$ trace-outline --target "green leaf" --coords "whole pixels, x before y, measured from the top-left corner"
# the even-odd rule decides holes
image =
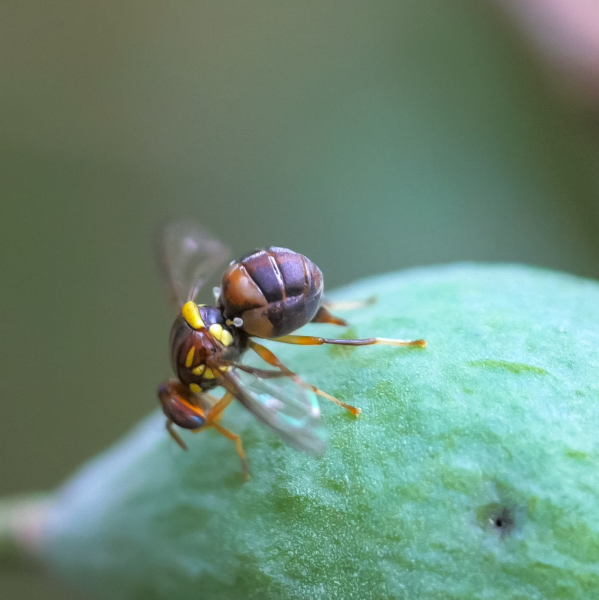
[[[343,300],[379,295],[378,304],[346,315],[356,335],[428,339],[427,350],[368,346],[341,353],[332,348],[271,345],[287,365],[310,382],[364,409],[358,420],[330,402],[322,407],[330,444],[324,457],[315,458],[290,450],[239,406],[228,409],[224,422],[242,436],[254,476],[244,484],[234,445],[213,431],[184,435],[191,451],[184,453],[166,436],[161,415],[153,415],[122,442],[88,465],[63,488],[47,522],[41,556],[57,575],[100,598],[154,600],[220,599],[469,599],[588,599],[599,587],[599,402],[599,284],[567,275],[518,266],[460,265],[419,269],[360,281],[334,296]],[[334,335],[339,332],[329,326],[310,326],[308,331]]]

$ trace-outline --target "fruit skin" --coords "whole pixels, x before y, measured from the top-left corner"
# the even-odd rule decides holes
[[[239,407],[228,410],[224,422],[242,435],[254,476],[244,484],[233,445],[215,433],[183,434],[191,450],[184,454],[166,435],[160,415],[150,417],[125,440],[86,466],[63,490],[48,522],[42,556],[56,574],[100,598],[159,600],[215,599],[474,600],[599,599],[599,284],[571,276],[522,266],[464,264],[419,269],[362,280],[334,294],[336,299],[356,299],[378,294],[378,304],[347,314],[353,335],[428,339],[428,349],[362,348],[305,348],[274,345],[284,362],[311,382],[364,409],[357,420],[329,402],[322,405],[330,445],[324,457],[313,458],[287,448]],[[307,330],[335,336],[334,327],[311,326]]]

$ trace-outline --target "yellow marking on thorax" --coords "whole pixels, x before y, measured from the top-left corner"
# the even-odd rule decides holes
[[[201,393],[201,389],[200,386],[194,383],[191,383],[189,386],[190,390],[194,393],[196,394],[200,394]]]
[[[186,358],[185,365],[189,369],[193,363],[195,349],[193,346],[189,351]]]
[[[214,373],[213,373],[212,369],[208,368],[206,368],[204,372],[203,377],[206,379],[214,379],[215,377]]]
[[[221,343],[225,346],[230,346],[233,342],[233,336],[228,330],[224,329],[223,330],[221,337]]]
[[[223,328],[221,324],[214,324],[209,327],[209,331],[214,338],[221,342],[224,346],[228,346],[232,344],[233,340],[232,334],[227,330]]]
[[[205,364],[202,364],[192,369],[192,373],[199,376],[203,374],[205,369]]]
[[[209,327],[209,331],[213,337],[220,341],[221,339],[222,334],[223,330],[222,326],[219,324],[213,324]]]
[[[187,301],[182,308],[182,314],[186,322],[194,329],[198,330],[205,327],[205,325],[200,315],[199,308],[193,301]]]

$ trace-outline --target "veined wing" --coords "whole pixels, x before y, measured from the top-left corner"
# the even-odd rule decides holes
[[[226,262],[230,255],[230,250],[195,221],[173,221],[165,225],[159,232],[157,248],[158,260],[162,273],[169,285],[175,301],[180,308],[186,301],[194,300],[207,278],[221,265]]]
[[[285,442],[296,449],[313,454],[322,454],[327,446],[320,425],[320,410],[316,396],[313,392],[302,387],[291,377],[264,378],[245,372],[240,369],[234,369],[223,373],[218,382],[233,395],[258,419],[272,430]]]

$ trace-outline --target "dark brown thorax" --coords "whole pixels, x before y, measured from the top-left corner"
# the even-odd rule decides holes
[[[247,348],[247,335],[240,329],[228,327],[222,314],[222,310],[218,307],[200,306],[199,311],[205,327],[198,329],[192,328],[181,314],[172,326],[170,341],[172,366],[179,380],[187,386],[196,385],[203,391],[210,390],[218,385],[216,378],[208,376],[211,372],[210,365],[217,365],[225,369],[228,364],[237,363],[241,355]],[[224,345],[211,333],[210,328],[214,325],[220,326],[231,334],[232,340],[230,344]]]
[[[226,318],[232,320],[240,317],[243,321],[242,329],[250,335],[265,338],[284,336],[298,329],[312,320],[321,305],[323,286],[323,278],[321,270],[305,256],[284,248],[270,247],[266,249],[256,251],[231,264],[223,276],[219,303]]]

